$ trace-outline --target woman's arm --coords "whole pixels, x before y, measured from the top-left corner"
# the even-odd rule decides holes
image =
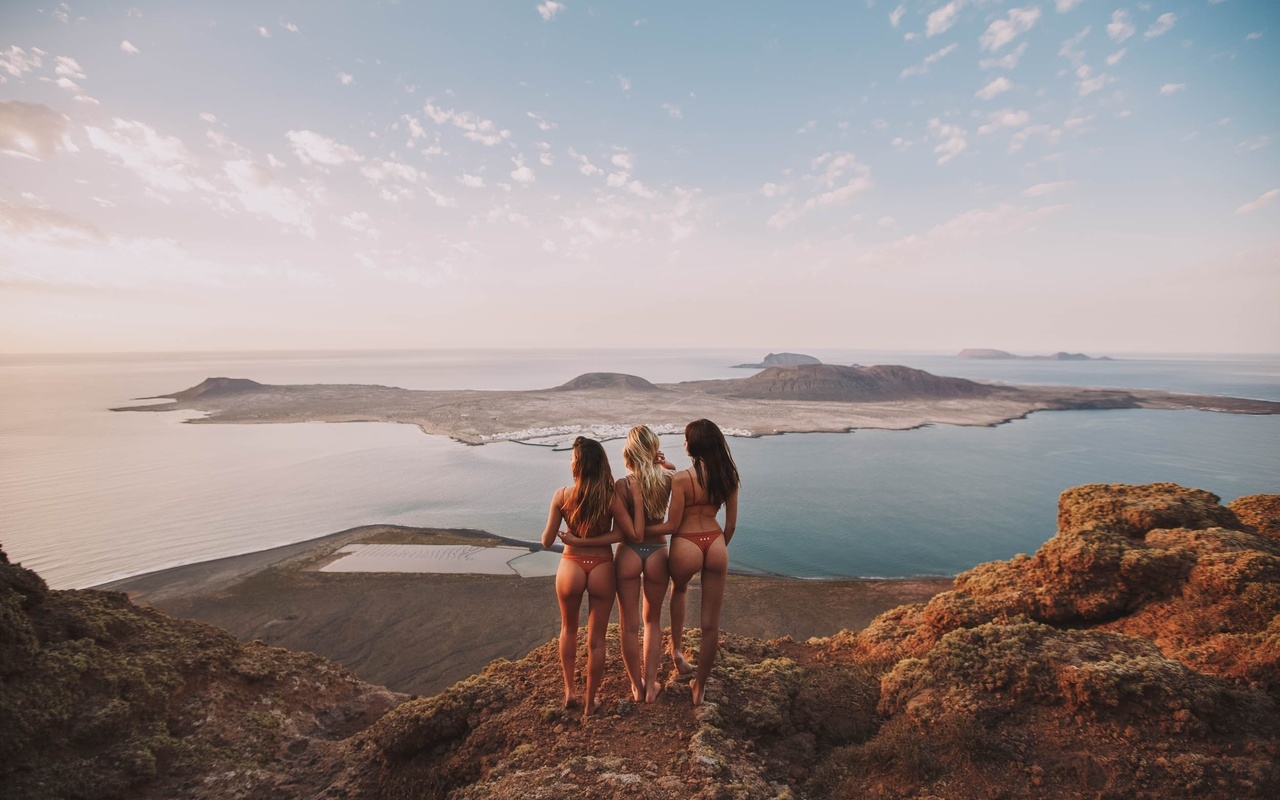
[[[643,498],[643,491],[639,480],[627,480],[627,485],[631,499],[632,517],[628,520],[625,513],[620,517],[615,514],[615,520],[622,528],[624,534],[630,541],[639,542],[643,540],[645,533],[645,508]],[[621,510],[625,512],[626,504],[621,502],[619,494],[615,492],[614,501]]]
[[[733,535],[736,528],[736,520],[738,508],[738,490],[736,487],[727,500],[725,506],[726,512],[725,523],[723,529],[725,544],[728,545]]]
[[[552,499],[547,523],[541,538],[541,543],[544,549],[551,547],[555,540],[561,523],[563,519],[563,514],[561,508],[563,500],[563,487],[557,489]]]
[[[666,521],[656,525],[651,525],[648,529],[651,534],[664,535],[674,534],[678,530],[682,520],[685,503],[685,497],[684,488],[691,480],[687,472],[679,472],[673,475],[671,497]]]

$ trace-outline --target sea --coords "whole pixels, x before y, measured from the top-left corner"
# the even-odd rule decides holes
[[[540,536],[554,489],[571,481],[568,453],[562,449],[509,442],[470,447],[402,423],[188,424],[192,412],[122,413],[110,410],[142,398],[181,391],[209,377],[235,377],[276,384],[340,383],[389,385],[412,389],[537,389],[558,385],[588,371],[624,372],[658,383],[747,376],[733,365],[760,361],[764,353],[744,350],[430,350],[426,351],[0,355],[0,543],[10,559],[38,571],[53,588],[81,588],[147,572],[299,542],[365,524],[471,528],[533,542]],[[983,562],[1033,552],[1054,533],[1058,494],[1080,484],[1169,482],[1210,490],[1227,502],[1243,495],[1280,492],[1280,418],[1181,410],[1100,410],[1038,413],[995,427],[928,426],[913,430],[788,435],[729,439],[742,479],[738,528],[729,550],[733,569],[806,578],[950,576]],[[937,352],[847,350],[804,351],[832,364],[902,364],[938,374],[1005,383],[1154,389],[1280,401],[1280,356],[1123,355],[1111,361],[971,360]],[[680,467],[688,464],[679,435],[663,437],[665,451]],[[616,476],[622,475],[621,439],[605,443]]]

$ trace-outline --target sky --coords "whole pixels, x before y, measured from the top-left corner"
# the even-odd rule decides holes
[[[5,2],[0,5],[0,353],[413,348],[832,348],[1119,352],[1280,353],[1280,3],[1273,0],[848,0],[844,2],[331,2]]]

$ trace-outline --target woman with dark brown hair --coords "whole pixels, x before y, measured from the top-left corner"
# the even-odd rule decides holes
[[[565,708],[578,706],[575,684],[577,640],[583,593],[589,596],[588,631],[588,660],[584,717],[596,711],[603,702],[596,697],[604,670],[606,632],[616,590],[612,544],[623,540],[640,541],[643,537],[644,523],[643,504],[638,494],[633,493],[634,519],[629,516],[621,497],[617,494],[606,454],[599,442],[579,436],[572,446],[571,468],[574,485],[558,489],[552,499],[547,523],[542,536],[542,547],[550,547],[558,536],[566,545],[557,570],[555,586],[562,620],[559,642],[559,651],[565,687]],[[561,521],[568,523],[568,534],[560,531]]]
[[[718,650],[720,615],[727,575],[727,546],[735,532],[738,503],[739,474],[721,430],[709,420],[699,419],[686,425],[684,446],[694,465],[674,475],[667,521],[648,528],[649,535],[673,533],[669,550],[669,570],[673,585],[670,607],[673,659],[682,675],[695,672],[683,653],[683,631],[689,580],[701,573],[701,639],[695,676],[691,683],[693,703],[700,706]],[[723,528],[718,522],[717,515],[722,505],[726,511]]]

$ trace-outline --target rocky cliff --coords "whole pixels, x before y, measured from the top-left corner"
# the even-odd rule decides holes
[[[557,707],[561,681],[553,642],[514,662],[502,662],[432,698],[406,700],[369,725],[364,724],[395,699],[312,657],[236,643],[218,631],[131,607],[122,596],[90,592],[48,592],[33,574],[6,564],[0,606],[4,716],[17,721],[0,732],[0,785],[13,796],[460,798],[538,797],[857,798],[1268,798],[1280,795],[1280,496],[1254,496],[1224,507],[1208,492],[1157,485],[1077,487],[1061,497],[1057,533],[1034,555],[985,564],[957,577],[952,590],[882,615],[864,630],[804,642],[751,640],[727,633],[704,706],[694,710],[686,687],[663,664],[664,692],[652,707],[623,702],[616,633],[611,637],[604,712],[585,721]]]

